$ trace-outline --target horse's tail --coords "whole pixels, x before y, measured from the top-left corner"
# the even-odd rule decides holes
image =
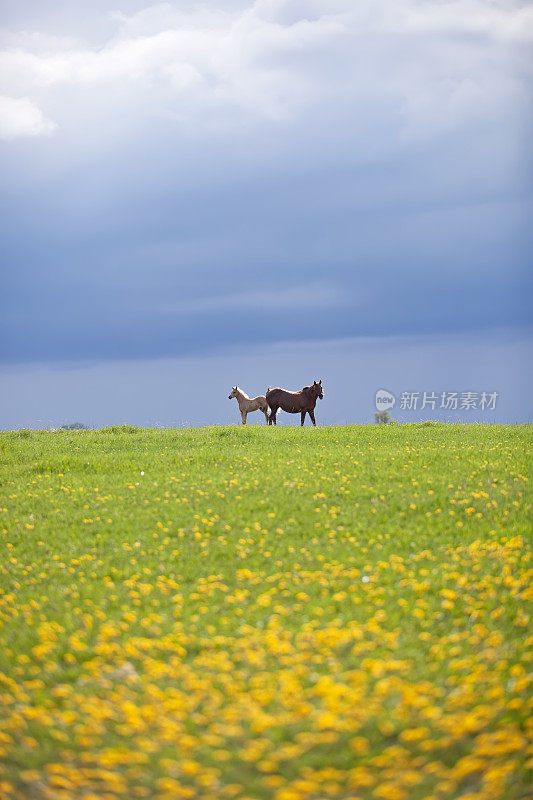
[[[272,409],[271,408],[268,404],[268,400],[267,399],[268,410],[270,414],[272,413]],[[277,412],[276,410],[276,415],[280,413],[281,408],[278,407]],[[265,395],[270,391],[271,387],[269,386]]]

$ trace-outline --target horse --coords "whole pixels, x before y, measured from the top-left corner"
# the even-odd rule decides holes
[[[269,424],[269,408],[265,396],[260,395],[250,399],[247,394],[235,386],[227,399],[237,398],[243,426],[247,424],[247,414],[256,410],[261,410],[265,416],[266,424]]]
[[[313,426],[316,426],[314,411],[317,398],[323,399],[322,381],[314,381],[313,385],[302,388],[300,391],[292,392],[278,387],[272,389],[269,387],[266,393],[266,400],[271,410],[269,418],[269,424],[277,424],[276,418],[279,408],[289,413],[301,413],[301,425],[303,427],[306,413],[310,416]]]

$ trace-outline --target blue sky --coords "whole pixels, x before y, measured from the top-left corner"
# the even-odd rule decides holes
[[[0,37],[0,119],[3,270],[0,300],[0,427],[55,425],[79,419],[95,425],[124,421],[146,424],[223,423],[237,417],[226,391],[235,381],[253,395],[276,383],[296,388],[321,376],[327,391],[319,413],[323,422],[371,421],[375,390],[498,390],[500,397],[494,420],[527,422],[533,414],[526,358],[531,354],[531,163],[525,143],[530,121],[532,10],[523,2],[387,0],[266,0],[216,3],[76,2],[23,2],[4,4]],[[194,384],[210,399],[192,398]]]

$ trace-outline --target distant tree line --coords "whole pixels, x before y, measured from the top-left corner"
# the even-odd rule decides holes
[[[374,417],[375,415],[375,424],[392,424],[396,422],[389,414],[388,410],[384,410],[375,412]]]

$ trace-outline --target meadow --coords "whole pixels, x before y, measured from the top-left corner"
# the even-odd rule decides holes
[[[0,791],[1,800],[107,800],[145,798],[180,800],[519,800],[529,796],[533,763],[531,698],[531,531],[528,480],[531,444],[530,427],[422,424],[310,428],[242,426],[176,430],[148,430],[125,426],[98,431],[8,432],[0,434]]]

